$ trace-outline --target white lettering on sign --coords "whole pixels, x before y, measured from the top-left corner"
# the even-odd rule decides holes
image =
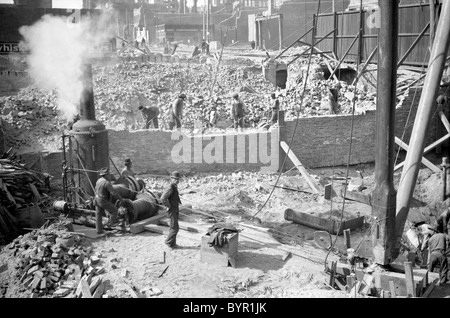
[[[18,52],[20,51],[19,47],[19,43],[0,43],[0,54],[7,54],[11,52]]]

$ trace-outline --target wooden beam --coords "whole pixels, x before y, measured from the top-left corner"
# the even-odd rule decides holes
[[[290,149],[287,143],[281,140],[280,145],[289,157],[290,159],[297,168],[302,175],[315,193],[322,193],[323,191],[321,188],[309,174],[305,168],[303,166],[300,161]]]
[[[144,230],[149,231],[155,233],[166,235],[169,233],[169,229],[167,227],[158,225],[156,224],[146,224],[148,225],[144,225]]]
[[[164,212],[159,214],[141,221],[134,223],[130,225],[130,232],[134,234],[136,234],[144,231],[144,226],[150,224],[157,224],[159,221],[167,216],[166,212]]]
[[[390,289],[391,298],[396,298],[396,289],[393,281],[389,281],[389,285]]]
[[[347,199],[361,203],[371,206],[372,206],[372,198],[370,194],[368,195],[361,193],[348,190],[345,191],[345,189],[341,189],[341,196],[345,197]]]
[[[335,288],[335,283],[336,267],[336,262],[334,261],[332,261],[331,266],[331,270],[329,284],[332,288]]]
[[[179,221],[179,228],[183,230],[185,230],[189,232],[199,233],[199,231],[195,228],[189,226],[187,222]],[[159,220],[159,224],[166,226],[170,226],[170,221],[166,220]]]
[[[434,172],[436,172],[438,173],[442,171],[431,162],[427,159],[423,157],[422,158],[421,162],[430,169]],[[395,143],[405,150],[408,151],[409,147],[407,144],[402,141],[397,137],[395,137]],[[394,171],[398,169],[404,165],[404,162],[403,162],[394,167]]]
[[[435,279],[427,288],[422,295],[421,298],[427,298],[433,290],[437,283],[438,279]]]
[[[405,273],[406,289],[407,293],[407,297],[416,297],[415,287],[413,275],[412,264],[411,262],[404,262]]]
[[[397,64],[397,68],[401,67],[400,66],[408,56],[414,48],[430,26],[430,23],[428,23],[422,31],[416,38],[415,40],[408,49],[405,53],[399,60]]]
[[[356,41],[360,36],[360,33],[358,33],[353,40],[344,54],[341,58],[341,59],[336,67],[330,76],[330,77],[334,75],[336,71],[337,71],[344,60],[352,47]],[[361,30],[360,31],[361,33]]]
[[[346,247],[347,249],[351,248],[351,233],[350,229],[345,229],[344,231],[344,235],[346,243]]]

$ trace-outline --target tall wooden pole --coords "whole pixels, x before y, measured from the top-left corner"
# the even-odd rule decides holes
[[[450,28],[450,1],[443,1],[441,14],[435,34],[427,71],[412,131],[408,150],[406,156],[398,189],[397,207],[396,214],[396,254],[399,253],[400,242],[409,210],[410,203],[414,190],[423,154],[428,126],[429,121],[433,113],[436,99],[444,67],[449,46]]]
[[[379,1],[381,21],[381,26],[378,37],[379,44],[378,59],[376,126],[375,167],[375,187],[372,194],[373,199],[372,216],[372,247],[374,262],[383,265],[389,264],[391,260],[391,253],[395,237],[395,215],[396,193],[393,184],[394,165],[395,111],[396,102],[397,60],[398,25],[398,0]]]

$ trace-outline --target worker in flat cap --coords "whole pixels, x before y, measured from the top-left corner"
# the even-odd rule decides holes
[[[428,271],[433,272],[435,268],[439,265],[440,269],[439,273],[440,275],[440,285],[445,284],[448,280],[448,261],[445,253],[450,244],[450,238],[447,234],[443,233],[438,233],[436,227],[432,226],[428,227],[430,234],[424,238],[421,248],[421,252],[427,248],[429,249],[429,254]]]
[[[117,199],[120,203],[124,200],[119,193],[114,189],[110,181],[110,173],[109,168],[106,167],[98,170],[99,178],[96,183],[95,188],[95,201],[94,201],[96,209],[96,230],[98,234],[104,233],[104,229],[102,219],[105,211],[107,211],[110,217],[110,219],[106,226],[111,227],[118,225],[118,210],[115,204]]]
[[[231,109],[231,117],[234,123],[234,127],[236,131],[241,130],[242,132],[244,125],[244,118],[246,114],[246,111],[244,103],[240,100],[238,92],[233,94],[233,99]]]
[[[122,177],[126,177],[128,176],[135,177],[135,174],[132,169],[132,161],[130,158],[126,158],[124,161],[124,166],[126,166],[122,169],[121,174]]]
[[[137,110],[140,110],[145,123],[144,127],[142,128],[147,129],[149,129],[152,123],[155,129],[159,128],[158,120],[158,116],[160,112],[159,107],[157,106],[147,106],[140,105]]]
[[[171,249],[179,247],[176,243],[176,237],[179,230],[178,217],[179,219],[179,206],[181,202],[178,189],[178,184],[181,178],[181,174],[177,171],[173,171],[170,176],[171,181],[169,185],[165,188],[160,198],[162,203],[168,208],[167,213],[170,220],[170,224],[169,233],[165,240],[165,244]]]
[[[169,129],[172,130],[176,125],[177,130],[180,130],[181,126],[181,121],[183,118],[183,110],[185,103],[186,96],[184,93],[180,93],[177,98],[173,101],[171,109],[170,118]]]

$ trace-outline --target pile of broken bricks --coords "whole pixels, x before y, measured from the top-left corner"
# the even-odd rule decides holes
[[[46,229],[39,229],[18,237],[6,247],[15,258],[16,277],[23,290],[27,290],[31,293],[30,297],[35,298],[39,297],[57,298],[61,297],[70,298],[101,298],[106,288],[101,275],[106,270],[98,265],[101,255],[94,254],[91,247],[81,246],[80,234],[70,232],[62,226],[55,223],[51,225]]]

